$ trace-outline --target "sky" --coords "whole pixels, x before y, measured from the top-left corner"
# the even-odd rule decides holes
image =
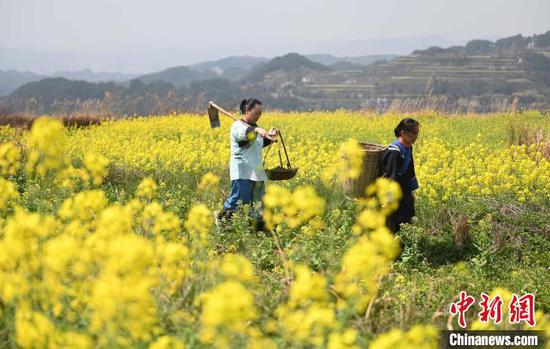
[[[157,66],[178,63],[182,65],[234,55],[250,55],[271,57],[289,52],[310,53],[329,53],[343,56],[386,53],[408,54],[412,46],[463,44],[469,40],[479,38],[495,39],[516,34],[530,35],[550,31],[550,0],[313,0],[203,0],[197,1],[179,0],[0,0],[0,47],[4,56],[0,61],[0,70],[29,60],[29,68],[42,62],[36,56],[43,57],[45,61],[72,69],[89,67],[96,69],[127,71],[153,69]],[[33,60],[28,53],[36,53]]]

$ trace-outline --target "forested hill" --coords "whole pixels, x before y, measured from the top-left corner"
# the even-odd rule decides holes
[[[125,83],[97,83],[59,78],[29,82],[2,99],[0,107],[7,112],[25,113],[108,113],[112,115],[165,113],[176,111],[203,112],[207,101],[212,99],[230,107],[235,106],[242,97],[253,96],[262,99],[268,108],[288,110],[334,109],[339,108],[411,111],[425,108],[451,112],[483,112],[528,109],[550,110],[550,36],[550,32],[528,37],[519,35],[501,39],[494,42],[486,40],[472,40],[465,45],[445,48],[435,47],[414,51],[409,55],[361,64],[350,60],[335,61],[329,55],[314,55],[307,57],[294,52],[271,60],[249,57],[247,61],[226,59],[224,65],[208,62],[196,67],[177,67],[139,77]]]

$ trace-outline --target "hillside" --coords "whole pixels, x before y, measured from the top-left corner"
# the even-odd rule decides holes
[[[234,81],[240,80],[246,76],[251,69],[267,61],[267,58],[247,56],[232,56],[218,60],[202,62],[193,65],[174,67],[157,72],[143,75],[136,77],[146,83],[157,81],[163,81],[171,84],[177,87],[189,86],[190,82],[216,78],[225,78]]]
[[[174,67],[158,72],[148,74],[137,77],[145,82],[162,81],[172,84],[177,87],[188,86],[193,81],[215,78],[223,78],[233,81],[245,80],[247,81],[262,80],[271,73],[285,74],[279,78],[291,80],[310,71],[324,71],[329,70],[326,66],[337,70],[361,69],[366,66],[380,60],[396,58],[396,55],[377,55],[353,57],[339,57],[327,54],[301,55],[294,53],[271,59],[262,57],[244,56],[231,56],[218,60],[202,62],[188,66]]]
[[[89,69],[83,69],[85,70],[71,71],[59,71],[49,75],[42,75],[31,72],[22,72],[14,70],[0,71],[0,97],[9,95],[21,86],[25,85],[27,83],[52,78],[62,78],[70,80],[83,80],[89,82],[107,82],[112,81],[117,82],[121,82],[133,79],[136,75],[131,74],[104,72],[95,72]]]
[[[44,103],[53,103],[65,99],[99,99],[104,97],[105,91],[114,91],[118,87],[113,83],[91,83],[84,81],[74,81],[63,78],[49,78],[27,84],[18,89],[8,97],[15,99],[23,99],[30,98],[39,99]]]
[[[202,62],[188,66],[190,69],[197,70],[218,70],[225,71],[229,69],[238,69],[244,71],[249,71],[253,68],[259,64],[269,61],[269,59],[264,57],[242,56],[232,56],[224,58],[218,60]]]
[[[8,70],[6,71],[0,71],[0,96],[8,95],[14,91],[19,87],[29,82],[36,81],[46,77],[30,72],[21,72],[13,70]]]
[[[550,110],[550,32],[540,35],[526,37],[519,35],[494,41],[474,40],[463,46],[433,47],[389,60],[382,60],[366,65],[340,60],[327,66],[296,53],[290,53],[264,62],[262,58],[246,57],[234,57],[188,67],[184,66],[171,68],[155,73],[147,74],[129,82],[127,87],[105,84],[83,89],[82,82],[75,82],[73,89],[67,80],[50,80],[46,83],[25,85],[3,100],[1,106],[9,111],[42,112],[64,112],[62,105],[71,104],[71,111],[83,103],[90,98],[86,91],[103,91],[93,96],[98,110],[124,114],[138,113],[143,114],[177,111],[202,111],[209,98],[234,106],[244,96],[255,96],[263,100],[270,108],[286,110],[337,109],[369,109],[381,112],[389,110],[406,111],[429,109],[458,113],[515,111],[525,109]],[[331,62],[339,57],[316,55],[315,59]]]
[[[51,77],[60,77],[71,80],[84,80],[90,82],[110,82],[108,81],[120,82],[132,79],[138,76],[135,74],[129,74],[114,72],[95,72],[90,69],[82,69],[84,70],[70,71],[59,71],[52,74]]]
[[[410,55],[397,58],[390,61],[375,63],[362,69],[351,65],[347,69],[336,71],[313,72],[302,77],[301,81],[293,84],[292,95],[301,97],[303,103],[313,108],[370,108],[378,110],[396,109],[409,110],[428,108],[462,112],[475,111],[481,112],[529,108],[548,109],[550,96],[550,32],[532,37],[516,36],[499,40],[495,42],[475,40],[464,46],[456,46],[445,49],[437,47],[415,51]]]
[[[376,55],[354,56],[342,56],[342,57],[326,54],[311,54],[309,55],[305,55],[305,57],[311,60],[328,66],[333,65],[337,63],[341,63],[345,62],[354,64],[359,65],[369,65],[378,61],[386,60],[390,60],[398,57],[398,55]]]
[[[275,58],[266,63],[259,66],[251,71],[246,80],[252,81],[265,80],[269,81],[281,78],[293,79],[298,78],[302,75],[331,70],[328,67],[320,63],[314,62],[301,55],[294,53],[289,53],[283,56]]]
[[[217,76],[215,72],[207,70],[203,71],[199,71],[193,70],[185,66],[181,66],[167,69],[159,72],[142,75],[137,78],[146,83],[158,81],[163,81],[171,84],[177,87],[187,86],[192,81],[213,78]]]

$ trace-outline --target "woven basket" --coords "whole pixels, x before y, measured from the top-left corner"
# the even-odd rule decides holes
[[[265,170],[267,176],[269,180],[273,181],[280,180],[288,180],[293,178],[296,174],[298,170],[297,168],[286,168],[278,166],[274,168]]]
[[[287,180],[292,179],[296,174],[299,168],[293,168],[291,164],[285,144],[280,130],[277,134],[277,136],[280,140],[280,142],[277,142],[278,148],[279,166],[269,169],[265,170],[267,176],[269,180],[275,181],[280,180]],[[284,168],[283,163],[281,152],[281,145],[282,145],[287,162]],[[265,162],[270,149],[271,149],[271,143],[264,157],[263,166],[265,166]]]
[[[347,197],[355,198],[365,196],[365,190],[369,184],[373,183],[379,175],[379,172],[381,157],[386,147],[382,145],[370,143],[359,143],[363,151],[363,158],[361,171],[359,177],[355,179],[348,179],[343,182],[343,189]],[[349,166],[349,162],[347,162],[345,166]],[[345,169],[348,170],[349,167]]]

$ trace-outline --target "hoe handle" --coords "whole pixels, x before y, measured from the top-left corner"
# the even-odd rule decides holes
[[[224,114],[229,117],[235,121],[239,120],[236,118],[230,113],[221,107],[216,104],[212,101],[210,101],[209,104],[211,106],[218,110],[220,112]]]

